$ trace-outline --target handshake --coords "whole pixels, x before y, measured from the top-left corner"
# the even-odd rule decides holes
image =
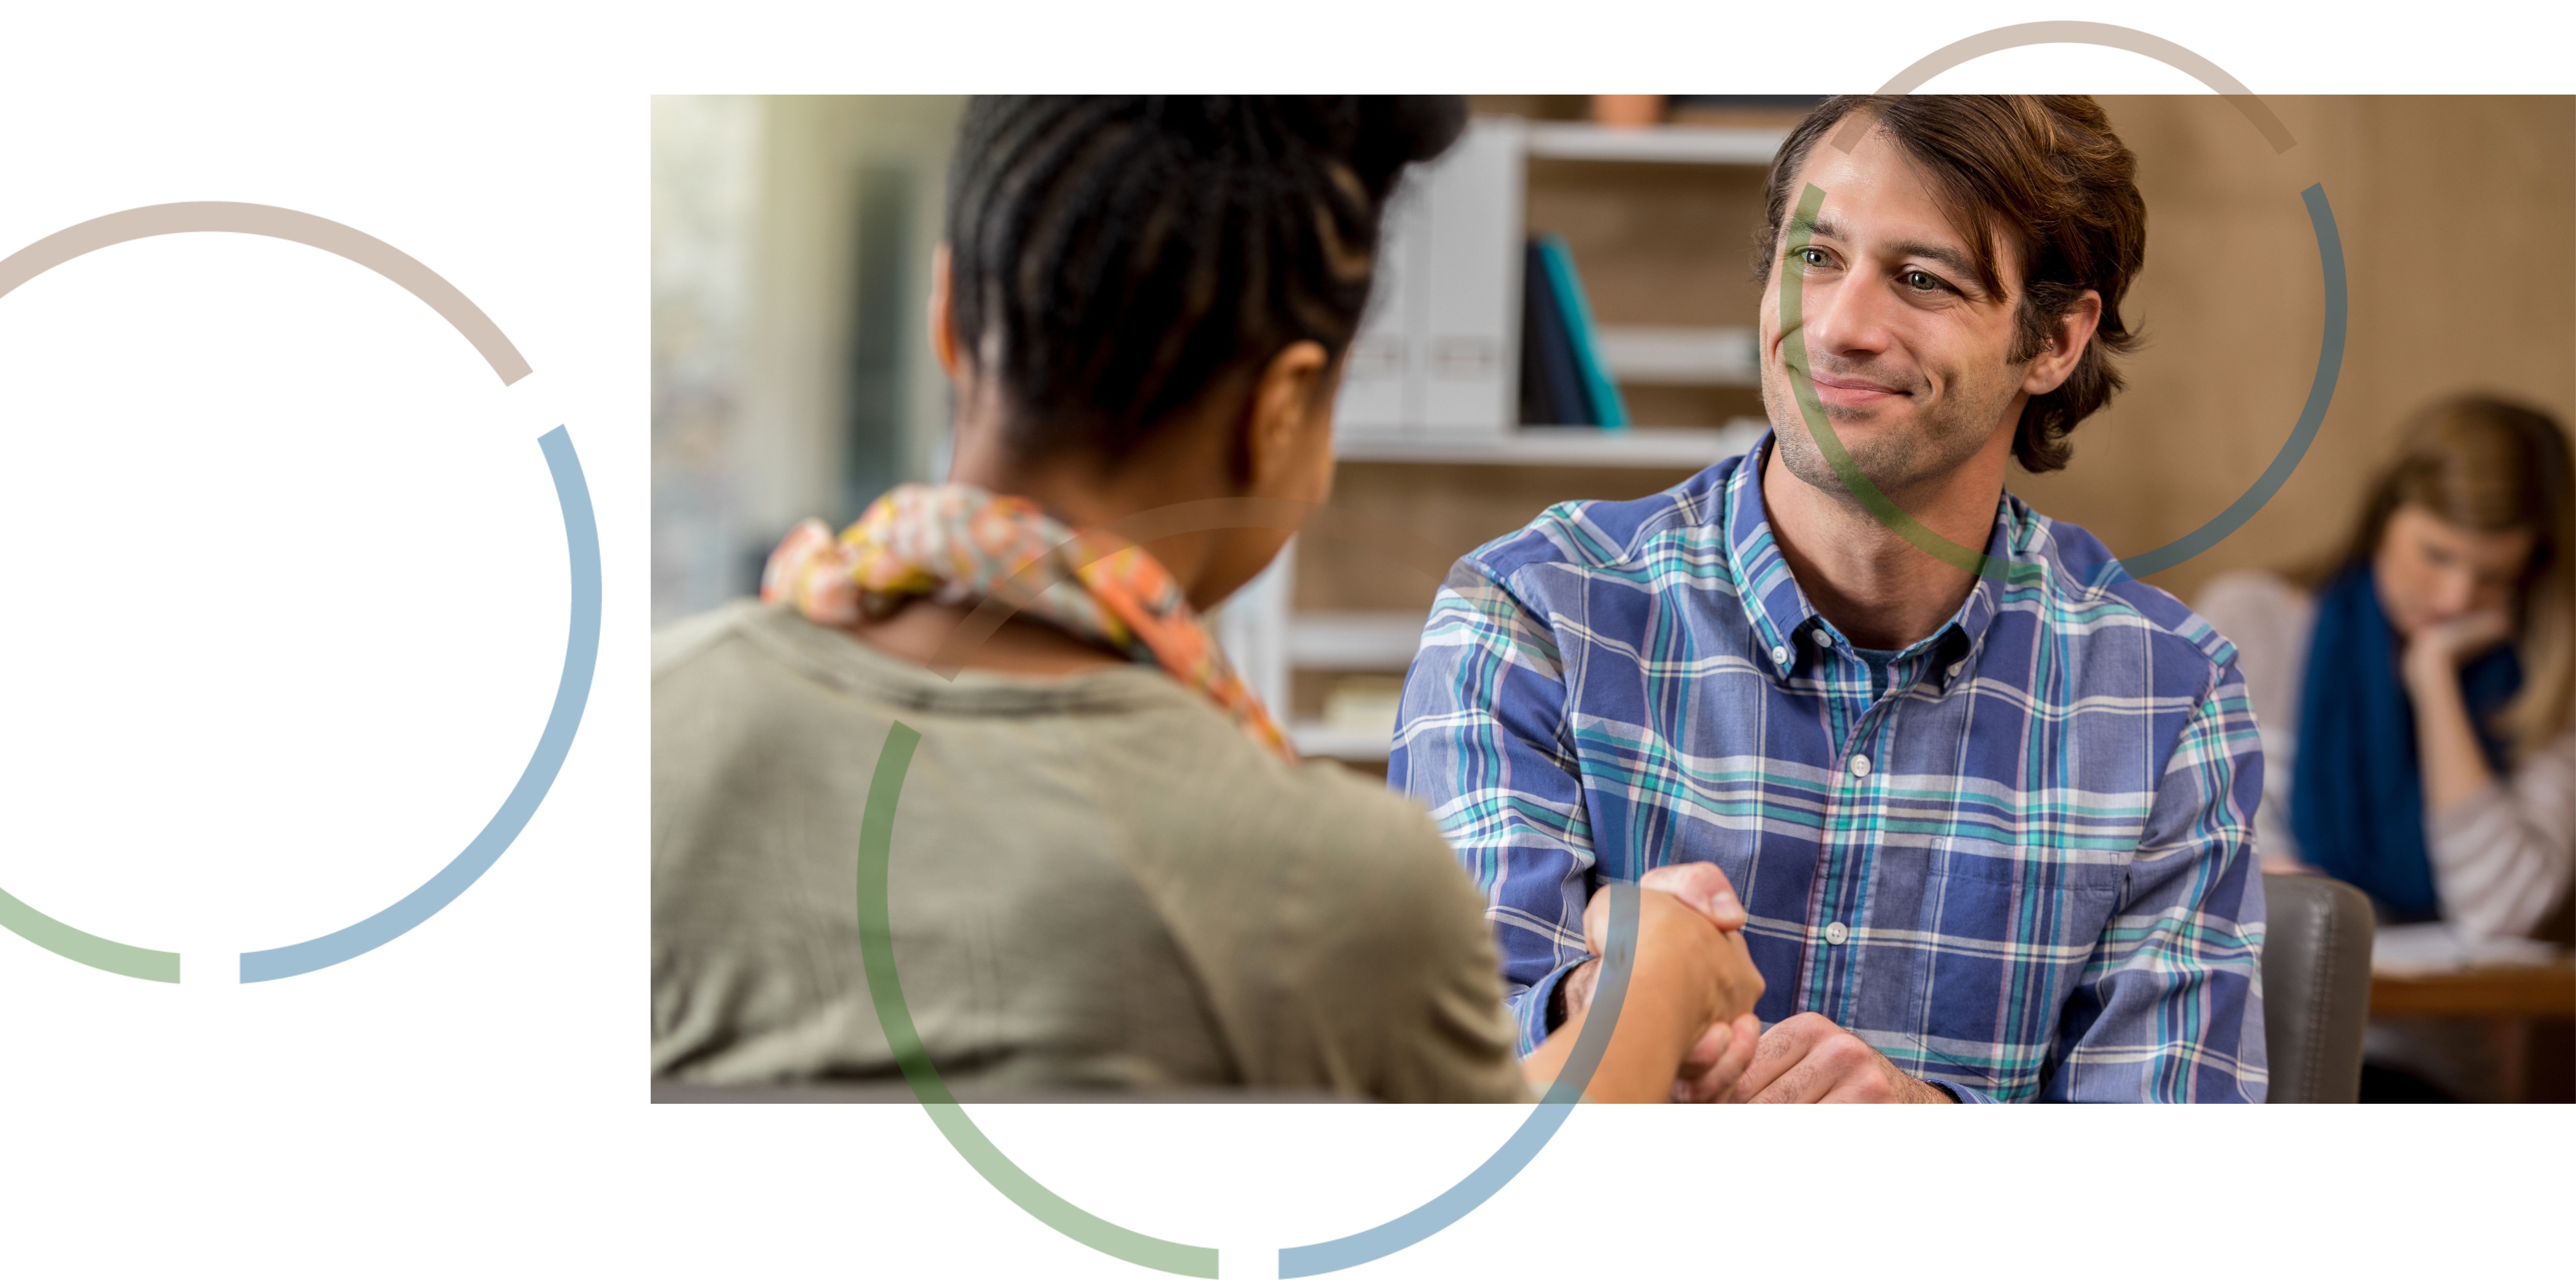
[[[1733,1103],[1867,1102],[1954,1103],[1949,1093],[1898,1071],[1884,1055],[1820,1014],[1799,1013],[1763,1031],[1752,1009],[1766,987],[1744,944],[1745,911],[1719,867],[1702,861],[1653,869],[1641,879],[1635,962],[1607,1051],[1589,1086],[1588,1097],[1597,1101]],[[1524,1066],[1535,1080],[1551,1079],[1588,1019],[1608,936],[1608,889],[1592,897],[1583,920],[1590,959],[1565,976],[1560,987],[1565,1021]]]

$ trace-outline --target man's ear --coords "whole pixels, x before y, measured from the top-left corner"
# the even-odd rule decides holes
[[[1330,435],[1329,416],[1318,414],[1330,405],[1324,389],[1331,361],[1321,344],[1303,339],[1284,348],[1265,365],[1251,391],[1243,434],[1245,482],[1252,495],[1273,495],[1307,465],[1316,446],[1308,440],[1317,433]]]
[[[931,285],[928,307],[929,338],[934,356],[952,385],[962,385],[958,349],[955,341],[951,298],[951,258],[949,246],[943,241],[934,251],[931,269]]]
[[[2021,387],[2023,392],[2035,397],[2055,391],[2071,374],[2095,333],[2101,317],[2102,304],[2099,292],[2087,289],[2071,306],[2048,335],[2047,343],[2029,363]]]

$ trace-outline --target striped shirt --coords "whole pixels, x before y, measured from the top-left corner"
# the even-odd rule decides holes
[[[1801,592],[1772,537],[1760,491],[1769,438],[1750,455],[1721,462],[1670,491],[1636,501],[1564,503],[1459,561],[1438,597],[1407,680],[1389,773],[1395,787],[1427,802],[1461,862],[1486,892],[1524,1052],[1546,1036],[1546,998],[1585,954],[1580,917],[1593,889],[1669,862],[1717,862],[1748,908],[1747,947],[1768,985],[1756,1013],[1765,1024],[1815,1011],[1868,1042],[1903,1070],[1971,1100],[2139,1101],[2264,1099],[2266,1074],[2257,962],[2264,912],[2251,825],[2261,793],[2261,748],[2232,645],[2167,593],[2125,578],[2097,539],[2003,497],[1987,553],[2018,566],[2007,579],[1982,578],[1944,627],[1898,653],[1881,676]]]

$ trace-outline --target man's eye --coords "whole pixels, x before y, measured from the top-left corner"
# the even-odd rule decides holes
[[[1808,267],[1823,267],[1829,265],[1829,258],[1819,249],[1811,246],[1800,248],[1797,254],[1801,263]]]
[[[1902,279],[1909,288],[1922,291],[1938,291],[1947,289],[1947,284],[1940,279],[1920,270],[1909,270]]]

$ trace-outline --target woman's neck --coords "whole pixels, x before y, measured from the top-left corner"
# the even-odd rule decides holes
[[[991,417],[959,417],[949,481],[1031,501],[1058,520],[1078,530],[1113,527],[1128,517],[1218,492],[1222,482],[1196,476],[1209,472],[1185,451],[1138,452],[1124,468],[1108,469],[1094,460],[1065,456],[1032,464],[1008,453],[998,424]],[[1068,675],[1131,663],[1126,655],[1026,615],[1010,617],[962,659],[941,657],[972,610],[915,598],[883,618],[844,628],[876,649],[925,666],[937,659],[962,662],[966,668],[1024,675]],[[1190,587],[1205,569],[1205,544],[1189,535],[1146,543],[1146,548],[1184,588]]]
[[[1119,529],[1127,520],[1169,507],[1229,495],[1234,491],[1221,451],[1223,437],[1193,424],[1174,425],[1157,434],[1149,448],[1131,451],[1113,466],[1092,455],[1068,452],[1035,461],[1020,460],[1007,450],[999,425],[988,418],[959,419],[949,481],[1031,501],[1075,530]],[[1142,544],[1195,604],[1208,605],[1223,597],[1204,584],[1212,571],[1209,533],[1192,532],[1146,540]]]

